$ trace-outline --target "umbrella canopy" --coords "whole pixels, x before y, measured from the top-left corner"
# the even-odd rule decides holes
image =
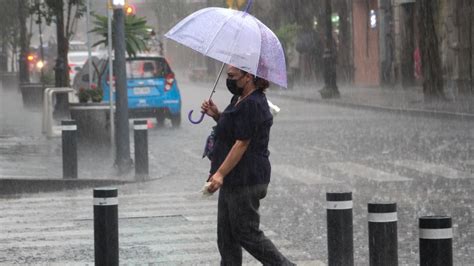
[[[265,79],[283,87],[287,88],[286,64],[282,46],[275,34],[265,25],[256,18],[246,12],[223,8],[211,7],[202,9],[193,13],[181,21],[170,30],[165,36],[177,42],[205,55]]]

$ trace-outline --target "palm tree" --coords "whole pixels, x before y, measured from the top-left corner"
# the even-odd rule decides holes
[[[125,16],[125,35],[126,51],[129,57],[135,57],[138,52],[146,51],[148,49],[147,42],[150,38],[151,27],[146,24],[146,19],[142,17],[138,17],[134,15]],[[97,46],[103,44],[107,47],[108,41],[108,30],[107,17],[105,16],[95,15],[96,20],[94,21],[95,27],[90,31],[103,37],[97,42],[92,45]],[[112,37],[114,33],[112,30]]]

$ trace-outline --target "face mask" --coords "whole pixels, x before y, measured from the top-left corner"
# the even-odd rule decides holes
[[[237,85],[237,81],[241,79],[236,80],[234,79],[227,79],[226,81],[226,85],[229,91],[234,95],[241,96],[243,92],[243,88],[239,88]]]

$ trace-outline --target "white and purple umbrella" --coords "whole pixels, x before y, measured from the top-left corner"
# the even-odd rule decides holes
[[[223,69],[224,64],[228,64],[252,74],[265,79],[283,87],[287,87],[286,65],[284,54],[281,43],[273,32],[266,26],[256,18],[247,12],[251,5],[252,1],[249,1],[245,11],[214,7],[206,8],[197,11],[186,17],[165,34],[166,37],[203,54],[224,63],[215,83],[213,90],[209,99],[211,99],[218,81]],[[197,121],[191,121],[192,110],[188,117],[192,123],[197,123],[201,122],[203,117]]]

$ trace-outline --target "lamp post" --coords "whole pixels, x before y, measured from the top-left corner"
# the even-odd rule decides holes
[[[115,163],[118,168],[119,174],[124,174],[130,171],[132,163],[130,155],[129,125],[128,106],[128,97],[127,92],[125,46],[124,19],[124,13],[123,8],[125,4],[125,0],[112,0],[113,12],[113,22],[114,32],[113,36],[114,48],[114,66],[113,68],[116,79],[116,120],[116,136],[115,140],[116,154]]]
[[[88,76],[89,74],[88,83],[89,81],[88,87],[91,88],[93,74],[92,71],[92,60],[91,47],[90,28],[89,23],[90,25],[90,0],[87,0],[86,3],[86,20],[87,40],[88,60]]]
[[[336,82],[336,61],[334,49],[334,42],[332,34],[333,32],[331,19],[332,15],[331,0],[325,0],[325,48],[323,56],[324,68],[324,87],[319,91],[322,98],[339,98],[340,94]]]
[[[116,152],[115,147],[115,107],[114,100],[115,85],[113,81],[113,70],[112,47],[112,19],[113,7],[107,3],[107,30],[108,42],[107,46],[108,60],[109,74],[108,72],[109,88],[109,100],[110,116],[109,114],[110,122],[110,133],[111,151],[112,157],[115,157]]]

